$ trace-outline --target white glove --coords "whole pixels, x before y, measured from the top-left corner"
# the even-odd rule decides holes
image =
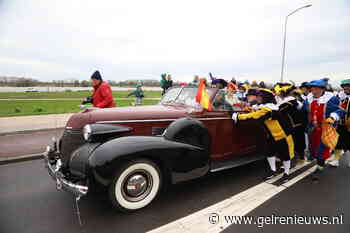
[[[238,113],[233,113],[232,115],[232,119],[236,124],[238,120]]]
[[[330,118],[331,116],[334,120],[335,121],[339,121],[340,119],[339,115],[337,113],[333,112],[330,114]]]
[[[257,104],[256,104],[252,106],[253,110],[255,110],[255,111],[259,109],[259,105]]]

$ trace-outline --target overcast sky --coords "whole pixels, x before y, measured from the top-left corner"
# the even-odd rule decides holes
[[[171,73],[175,80],[184,81],[191,80],[194,74],[205,76],[210,72],[217,76],[229,79],[234,76],[241,80],[262,80],[271,82],[280,79],[283,25],[285,16],[296,8],[312,3],[312,7],[304,9],[289,17],[287,34],[285,79],[298,82],[329,76],[333,82],[350,77],[350,0],[316,0],[312,1],[298,0],[246,0],[209,1],[205,0],[138,0],[93,1],[83,0],[0,0],[0,75],[33,77],[40,80],[75,79],[88,79],[94,70],[99,69],[105,80],[147,79],[158,79],[163,72]]]

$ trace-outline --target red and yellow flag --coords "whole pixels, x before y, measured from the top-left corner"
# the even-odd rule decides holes
[[[205,79],[200,79],[200,83],[199,84],[197,93],[196,98],[196,102],[200,104],[206,109],[209,111],[213,110],[212,109],[212,107],[210,99],[208,94],[206,90],[206,88]]]

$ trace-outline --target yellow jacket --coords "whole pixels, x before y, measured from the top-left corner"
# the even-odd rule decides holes
[[[263,120],[265,125],[273,138],[276,141],[283,139],[285,139],[289,136],[285,133],[285,131],[281,125],[278,118],[274,117],[274,115],[276,115],[278,111],[278,106],[274,104],[270,103],[269,104],[259,105],[259,107],[256,111],[248,113],[242,114],[238,114],[238,119],[239,121],[255,119],[256,120]]]

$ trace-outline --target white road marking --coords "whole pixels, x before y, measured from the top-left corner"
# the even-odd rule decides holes
[[[208,232],[213,233],[220,232],[231,225],[231,223],[225,221],[224,216],[244,216],[265,202],[302,179],[314,171],[316,166],[310,168],[281,186],[277,186],[272,184],[283,176],[280,175],[266,182],[261,183],[251,188],[204,209],[170,223],[149,231],[149,233],[191,233],[195,232],[202,233]],[[209,217],[214,213],[218,214],[219,220],[216,225],[209,222]],[[305,164],[297,166],[290,171],[292,173],[311,163],[305,163]]]

